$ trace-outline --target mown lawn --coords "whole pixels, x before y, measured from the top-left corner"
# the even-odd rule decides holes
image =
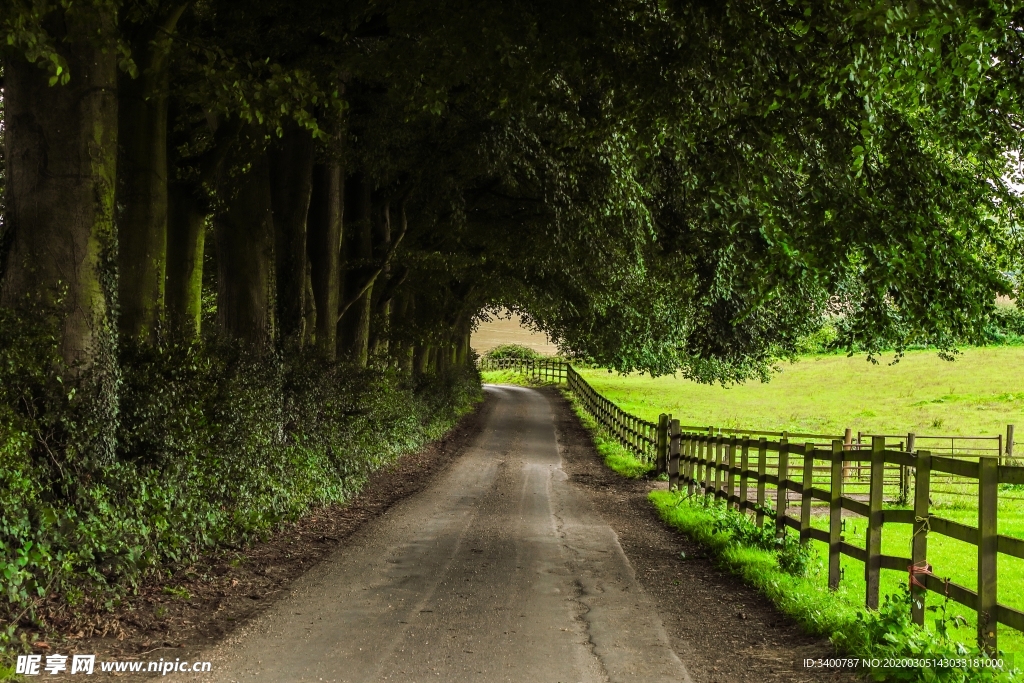
[[[729,387],[700,385],[678,377],[623,376],[603,370],[579,370],[598,391],[628,411],[653,421],[664,411],[685,424],[841,435],[848,426],[856,431],[897,434],[1004,435],[1008,423],[1024,428],[1024,347],[966,349],[954,362],[944,361],[932,352],[910,352],[897,364],[867,362],[863,356],[813,356],[788,364],[767,384],[755,382]],[[976,547],[934,534],[929,537],[929,559],[936,575],[976,589]],[[999,559],[999,602],[1024,610],[1024,561],[1001,555]],[[1000,497],[999,533],[1024,538],[1024,491],[1003,490]],[[933,514],[976,527],[978,514],[971,496],[935,494]],[[840,596],[854,606],[863,605],[864,588],[863,563],[843,557],[844,574]],[[886,525],[883,535],[883,553],[906,557],[910,555],[911,528],[903,525]],[[1000,648],[1024,657],[1024,634],[1000,625]],[[846,518],[844,534],[849,542],[864,546],[865,520],[857,517]],[[909,580],[906,572],[882,570],[882,595],[895,592]],[[969,622],[959,633],[964,640],[972,640],[977,616],[974,611],[950,602],[949,614],[962,614]],[[814,578],[827,583],[827,545],[813,542],[821,557]],[[1024,454],[1024,431],[1018,431],[1016,454]],[[928,605],[941,605],[943,597],[929,593]],[[815,517],[814,525],[827,528],[827,516]]]

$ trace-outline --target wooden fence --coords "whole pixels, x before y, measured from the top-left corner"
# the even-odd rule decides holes
[[[562,382],[566,380],[566,374],[571,365],[562,361],[541,359],[528,360],[511,358],[487,359],[483,357],[478,364],[481,371],[495,371],[506,370],[521,374],[538,381]]]
[[[982,456],[976,461],[935,455],[923,450],[913,453],[885,449],[885,437],[873,437],[870,452],[844,450],[842,440],[835,439],[830,450],[810,444],[792,444],[787,440],[712,437],[683,431],[676,420],[669,421],[669,449],[667,467],[670,488],[714,497],[740,511],[753,511],[757,524],[774,523],[780,536],[788,526],[798,532],[802,542],[818,541],[829,545],[828,584],[835,589],[841,580],[840,557],[846,555],[864,563],[867,607],[878,608],[880,569],[907,571],[913,595],[912,617],[916,623],[923,623],[926,592],[936,592],[977,611],[979,644],[995,650],[999,623],[1024,631],[1024,612],[997,602],[997,562],[999,553],[1024,559],[1024,540],[997,533],[999,483],[1024,484],[1024,467],[1000,464],[997,456]],[[946,473],[977,482],[978,524],[974,527],[941,517],[929,511],[932,473]],[[977,547],[977,591],[934,575],[928,561],[928,534],[940,534]],[[913,469],[915,484],[912,508],[883,508],[883,479],[886,463]],[[910,557],[883,555],[880,542],[886,524],[907,524],[913,527]],[[843,470],[850,462],[869,463],[870,485],[867,502],[845,495]],[[846,542],[842,532],[843,511],[868,518],[865,548]],[[810,526],[813,501],[828,503],[828,531]],[[815,462],[827,463],[832,472],[825,486],[815,486]],[[767,466],[770,452],[778,455],[774,474]],[[769,500],[769,486],[775,489],[774,501]],[[799,516],[790,516],[790,508],[799,508]]]
[[[973,459],[914,449],[913,437],[899,443],[900,449],[887,449],[885,435],[871,436],[869,444],[852,444],[849,431],[843,437],[748,430],[717,430],[713,427],[683,426],[664,413],[656,424],[627,413],[597,392],[568,364],[551,376],[563,377],[578,402],[622,447],[650,465],[657,473],[667,472],[671,489],[712,496],[744,514],[751,514],[757,525],[773,524],[780,536],[790,527],[798,533],[802,543],[819,542],[828,545],[828,582],[835,590],[842,580],[841,557],[846,556],[863,563],[866,587],[865,606],[878,609],[881,569],[907,572],[912,594],[912,619],[923,625],[927,593],[936,593],[977,611],[977,639],[984,648],[996,650],[999,623],[1024,632],[1024,612],[997,602],[998,558],[1000,554],[1024,559],[1024,540],[998,533],[997,519],[1000,484],[1024,484],[1024,469],[1012,462],[1012,426],[1005,451],[972,453]],[[934,574],[928,560],[928,538],[935,533],[975,546],[977,559],[977,591]],[[978,502],[978,525],[967,525],[932,513],[930,496],[932,481],[951,476],[972,486]],[[911,525],[910,557],[882,554],[882,537],[887,525]],[[843,533],[843,517],[866,517],[867,529],[864,547],[848,542]],[[827,505],[827,529],[812,527],[812,507]],[[914,495],[887,495],[885,491],[906,490],[912,477]],[[893,471],[902,473],[902,480],[892,481]]]
[[[667,419],[663,419],[657,424],[650,422],[621,410],[618,406],[594,390],[570,365],[566,364],[565,374],[568,388],[574,395],[585,410],[624,448],[640,460],[654,466],[658,460],[658,454],[664,455],[667,451]]]

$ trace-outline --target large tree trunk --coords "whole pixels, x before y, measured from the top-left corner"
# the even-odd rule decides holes
[[[117,54],[113,42],[117,14],[105,4],[85,3],[71,14],[57,9],[47,22],[58,49],[67,61],[71,78],[68,84],[49,87],[47,73],[20,55],[7,59],[5,72],[6,144],[6,213],[0,267],[1,284],[0,303],[7,306],[35,303],[59,304],[62,320],[60,343],[63,359],[84,368],[98,364],[113,369],[116,352],[113,312],[117,286],[114,204],[117,157]]]
[[[337,357],[338,334],[338,314],[341,292],[341,259],[344,176],[339,163],[326,165],[319,164],[314,167],[312,175],[312,189],[308,225],[308,245],[313,295],[316,308],[315,346],[324,357],[333,360]]]
[[[117,196],[119,235],[118,257],[120,276],[119,284],[120,328],[123,335],[151,341],[163,315],[166,275],[168,206],[168,54],[173,44],[171,34],[186,5],[175,7],[161,25],[145,30],[133,40],[140,73],[136,79],[124,73],[120,77],[118,137],[120,150]]]
[[[294,338],[301,342],[305,335],[302,327],[305,302],[307,251],[307,217],[310,204],[312,173],[314,158],[314,142],[310,132],[291,122],[285,126],[283,137],[270,148],[270,173],[275,239],[278,325],[282,339]]]
[[[275,338],[274,301],[274,235],[268,164],[265,152],[252,161],[251,169],[224,188],[227,194],[226,209],[216,220],[216,252],[218,268],[218,318],[221,328],[229,338],[242,340],[257,350],[270,350]]]
[[[172,182],[169,187],[169,198],[166,283],[166,310],[168,322],[172,329],[193,337],[200,333],[202,305],[202,289],[207,213],[201,200],[196,197],[196,188],[184,183]]]
[[[341,319],[340,347],[341,353],[346,354],[359,366],[365,367],[368,360],[370,324],[372,309],[372,285],[366,287],[368,277],[373,271],[373,232],[371,186],[365,175],[359,172],[346,185],[344,214],[345,234],[346,272],[345,291],[351,296],[365,289],[356,301],[350,306]]]

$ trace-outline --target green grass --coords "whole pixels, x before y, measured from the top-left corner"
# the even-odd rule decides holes
[[[480,373],[483,382],[493,384],[508,384],[520,386],[534,387],[552,385],[555,383],[537,378],[532,378],[522,373],[517,372],[513,370],[496,370],[494,371],[485,371]]]
[[[629,412],[652,421],[662,412],[670,413],[683,424],[842,435],[846,427],[869,433],[955,435],[1004,435],[1007,423],[1024,426],[1024,347],[967,348],[953,362],[943,361],[933,351],[910,351],[896,365],[890,365],[891,357],[874,366],[862,355],[851,357],[836,355],[811,356],[783,366],[767,385],[757,381],[730,387],[701,385],[678,377],[621,376],[601,369],[578,371],[597,390]]]
[[[935,574],[976,591],[977,550],[975,546],[937,534],[929,534],[928,558]],[[1000,554],[998,558],[998,602],[1024,610],[1024,560]],[[842,582],[844,598],[853,606],[863,606],[866,587],[863,563],[844,555],[840,563],[844,571]],[[882,554],[909,557],[912,531],[909,525],[884,525],[882,540]],[[1002,503],[999,512],[1000,533],[1024,538],[1024,512],[1017,503]],[[956,636],[965,642],[974,642],[978,614],[974,610],[951,602],[947,613],[962,616],[966,623],[956,630]],[[1024,658],[1024,634],[1004,625],[999,625],[999,649]],[[844,536],[848,542],[864,548],[866,540],[866,518],[848,516],[845,520]],[[882,569],[881,574],[881,595],[897,594],[908,582],[908,572]],[[827,544],[811,540],[811,546],[819,556],[810,578],[821,586],[827,586]],[[968,525],[977,526],[977,511],[973,509],[940,509],[933,510],[936,515]],[[813,516],[812,526],[828,529],[828,516]],[[926,600],[927,605],[937,605],[943,601],[942,596],[929,591]]]
[[[781,571],[774,552],[754,547],[744,546],[734,541],[730,534],[717,531],[715,527],[716,518],[699,505],[686,504],[677,493],[664,490],[656,490],[649,493],[649,499],[665,523],[680,531],[715,554],[723,567],[738,575],[769,598],[785,613],[799,620],[807,631],[815,635],[830,635],[856,616],[856,611],[840,592],[833,593],[816,581],[794,576]]]

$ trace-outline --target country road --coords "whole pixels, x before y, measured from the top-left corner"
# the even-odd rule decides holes
[[[212,663],[212,674],[176,674],[176,680],[227,682],[501,681],[534,683],[645,682],[695,683],[854,681],[853,673],[803,669],[802,660],[833,655],[827,640],[805,635],[761,596],[715,566],[696,545],[661,525],[645,497],[654,482],[625,480],[602,465],[583,429],[564,400],[552,391],[490,385],[483,417],[458,453],[426,485],[368,521],[304,574],[298,575],[266,609],[211,648],[187,654]]]
[[[498,399],[486,425],[462,456],[423,492],[404,501],[359,531],[347,546],[293,583],[289,594],[205,657],[214,663],[214,672],[196,679],[206,681],[509,681],[540,682],[614,681],[679,682],[691,679],[671,647],[651,600],[640,587],[614,533],[562,471],[550,399],[530,388],[486,387]]]

